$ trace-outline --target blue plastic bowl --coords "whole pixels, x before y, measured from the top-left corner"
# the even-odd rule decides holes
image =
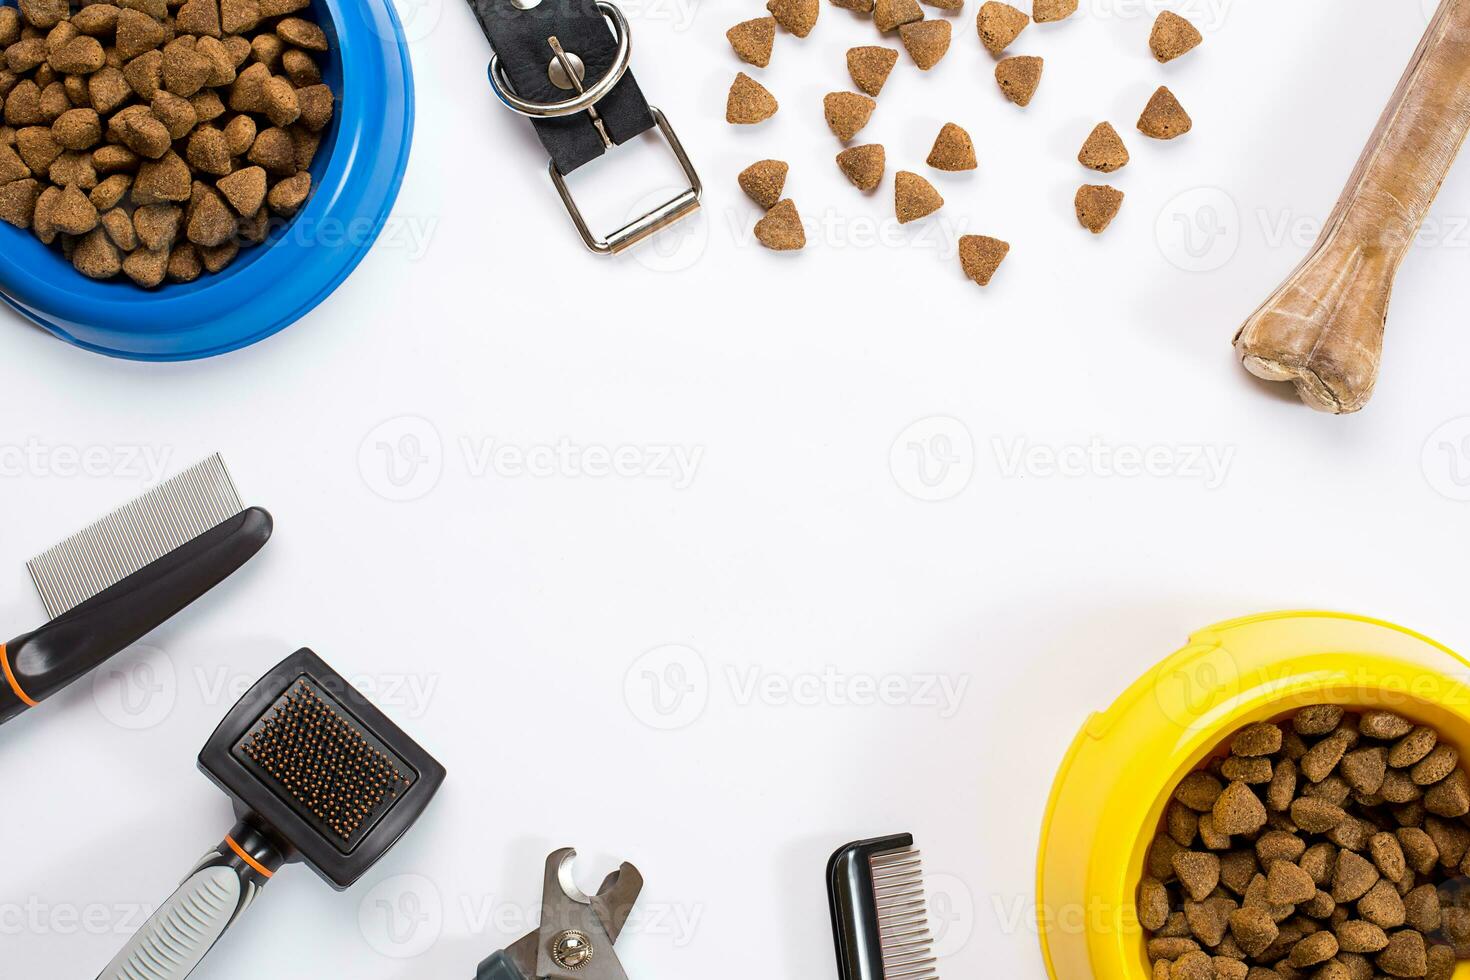
[[[331,38],[331,53],[317,56],[324,79],[337,95],[336,110],[312,167],[313,193],[298,215],[263,245],[243,250],[239,258],[219,274],[205,274],[198,281],[143,290],[122,277],[102,283],[79,274],[55,247],[45,246],[29,232],[0,222],[0,299],[56,336],[82,348],[118,357],[152,361],[199,359],[245,347],[284,329],[318,305],[354,270],[380,233],[399,191],[411,148],[414,112],[412,70],[402,28],[389,0],[313,0],[309,13]]]

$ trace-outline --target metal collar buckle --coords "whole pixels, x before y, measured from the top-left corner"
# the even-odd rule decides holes
[[[559,102],[544,103],[525,100],[516,95],[498,55],[492,56],[489,75],[494,92],[508,109],[532,119],[557,118],[587,112],[607,148],[615,147],[595,107],[621,80],[628,70],[631,54],[631,28],[620,8],[605,0],[597,0],[596,7],[610,22],[618,43],[613,65],[603,77],[588,87],[584,82],[585,71],[575,57],[565,52],[556,36],[547,38],[553,55],[552,71],[560,70],[557,85],[575,90],[576,96]],[[549,176],[588,249],[602,255],[617,254],[700,209],[703,183],[667,117],[656,107],[648,107],[661,134],[690,184],[684,191],[603,238],[592,231],[554,160],[548,166]]]

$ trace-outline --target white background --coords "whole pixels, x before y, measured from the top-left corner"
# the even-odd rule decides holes
[[[707,179],[707,210],[680,234],[614,262],[584,255],[542,170],[533,138],[493,101],[483,75],[489,49],[462,3],[406,7],[420,112],[413,160],[387,237],[335,295],[289,331],[246,352],[174,366],[121,363],[76,351],[6,316],[0,415],[0,612],[13,634],[41,617],[22,564],[35,553],[147,487],[136,450],[171,471],[221,449],[247,498],[277,516],[277,537],[246,571],[93,678],[6,728],[1,740],[0,973],[7,980],[91,977],[230,822],[226,799],[194,767],[195,754],[244,685],[305,643],[372,689],[390,714],[448,765],[450,780],[420,826],[350,893],[337,894],[302,867],[288,868],[197,974],[354,979],[469,978],[478,960],[528,930],[544,856],[556,846],[583,847],[587,887],[624,857],[649,879],[643,912],[619,948],[632,978],[834,977],[823,869],[830,851],[856,837],[911,830],[926,851],[943,931],[944,976],[1044,976],[1031,917],[1035,844],[1054,767],[1088,712],[1101,707],[1189,633],[1220,619],[1285,606],[1375,613],[1470,648],[1464,570],[1470,494],[1470,168],[1452,176],[1394,299],[1383,385],[1363,415],[1330,419],[1234,364],[1229,343],[1236,326],[1305,252],[1427,23],[1420,2],[1194,0],[1188,11],[1207,30],[1204,48],[1159,66],[1145,43],[1154,11],[1144,0],[1087,0],[1074,22],[1031,28],[1013,50],[1048,59],[1032,108],[1010,106],[995,90],[969,1],[947,60],[924,76],[904,55],[863,138],[888,147],[890,178],[874,197],[845,184],[821,116],[821,95],[847,86],[843,51],[873,41],[871,24],[825,5],[815,34],[779,37],[773,67],[757,74],[783,102],[765,126],[734,132],[723,121],[724,95],[736,69],[723,32],[762,11],[754,0],[642,0],[632,8],[636,73],[670,116]],[[810,249],[776,256],[751,244],[752,209],[734,175],[764,156],[793,164],[788,191],[815,225]],[[949,205],[923,226],[891,223],[891,170],[922,171],[932,137],[948,119],[975,135],[982,168],[935,179]],[[1129,194],[1117,224],[1099,240],[1070,213],[1076,185],[1093,178],[1073,158],[1094,122],[1114,120],[1135,157],[1116,182]],[[669,189],[673,168],[653,144],[574,186],[613,224],[653,192]],[[1167,82],[1196,120],[1196,131],[1172,144],[1149,143],[1132,122],[1156,85]],[[518,474],[508,459],[564,443],[572,455],[630,447],[635,475],[592,477],[569,462]],[[987,291],[963,279],[952,245],[966,231],[999,235],[1015,247]],[[854,704],[866,683],[906,689],[909,704]],[[657,465],[662,446],[698,457],[691,482]],[[931,702],[923,688],[934,677],[964,691],[956,712]],[[1154,475],[1119,475],[1109,464],[1156,448]],[[1047,453],[1088,454],[1080,470],[1052,471]],[[93,449],[100,472],[66,467],[70,452]],[[680,681],[655,710],[649,677]]]

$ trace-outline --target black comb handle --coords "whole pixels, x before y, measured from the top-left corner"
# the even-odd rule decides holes
[[[903,834],[850,844],[837,851],[829,862],[827,873],[829,895],[839,973],[842,980],[883,980],[884,974],[879,914],[871,862],[874,856],[913,847],[914,840],[911,835]]]
[[[185,980],[225,933],[287,858],[281,845],[247,822],[241,820],[217,848],[205,855],[175,892],[144,925],[99,975],[97,980]]]
[[[177,548],[37,630],[0,646],[0,724],[45,700],[160,626],[238,570],[264,546],[274,529],[270,514],[252,507]]]

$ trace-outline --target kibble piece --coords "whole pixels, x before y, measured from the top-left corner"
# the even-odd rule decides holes
[[[1413,729],[1413,724],[1398,714],[1380,709],[1364,711],[1359,721],[1358,730],[1365,736],[1384,740],[1401,738]]]
[[[211,122],[224,114],[226,110],[221,98],[214,91],[206,89],[192,96],[189,100],[199,123],[202,124]]]
[[[198,120],[191,103],[187,100],[166,91],[160,91],[155,96],[150,106],[153,116],[165,125],[172,140],[181,140],[193,130]]]
[[[834,92],[824,96],[824,111],[827,122],[833,133],[841,140],[846,141],[852,139],[868,122],[877,104],[875,100],[867,96],[849,92]]]
[[[12,6],[0,6],[0,48],[6,47],[17,42],[20,38],[21,32],[21,20],[18,9]]]
[[[122,258],[117,248],[101,227],[96,227],[78,241],[72,255],[73,267],[89,278],[103,280],[116,276],[122,270]]]
[[[874,24],[881,33],[890,33],[906,25],[922,21],[924,14],[916,0],[876,0],[874,8]]]
[[[879,144],[868,144],[845,149],[836,156],[837,164],[845,176],[859,189],[866,191],[876,188],[881,181],[886,165],[886,155],[884,147]]]
[[[133,9],[124,9],[119,12],[116,27],[116,48],[119,56],[128,61],[163,45],[169,36],[167,27],[147,14]]]
[[[165,251],[154,251],[146,249],[136,249],[128,254],[123,261],[123,272],[137,285],[144,288],[153,288],[163,283],[168,267],[169,253]]]
[[[1343,777],[1356,793],[1361,795],[1370,796],[1377,793],[1381,787],[1387,772],[1387,750],[1382,747],[1360,749],[1346,753],[1340,763],[1340,770]]]
[[[962,267],[966,276],[980,286],[988,286],[994,275],[1009,253],[1010,245],[1006,242],[992,237],[976,235],[964,235],[959,242],[959,254]]]
[[[55,208],[62,193],[61,188],[46,185],[37,198],[31,224],[31,229],[38,239],[48,245],[53,244],[59,233],[55,227],[54,218]]]
[[[1366,859],[1350,850],[1343,849],[1338,852],[1337,864],[1333,876],[1331,894],[1337,902],[1354,902],[1364,896],[1380,878],[1377,868]]]
[[[1424,830],[1432,839],[1439,853],[1439,864],[1447,868],[1458,868],[1464,859],[1470,846],[1470,831],[1457,823],[1440,819],[1436,816],[1427,816],[1424,820]]]
[[[1322,740],[1310,749],[1302,758],[1299,763],[1300,772],[1314,783],[1323,781],[1333,772],[1348,749],[1347,739],[1339,733]]]
[[[1293,946],[1288,958],[1290,965],[1298,969],[1302,969],[1324,963],[1335,956],[1339,947],[1337,940],[1331,932],[1321,931],[1308,935]]]
[[[1174,799],[1198,813],[1210,812],[1225,786],[1216,777],[1205,771],[1195,771],[1186,776],[1176,788],[1173,795]]]
[[[1345,952],[1365,954],[1378,952],[1388,944],[1388,937],[1384,930],[1371,922],[1360,920],[1345,921],[1336,927],[1334,931],[1339,948]]]
[[[1237,781],[1229,784],[1218,799],[1212,811],[1214,829],[1219,833],[1226,836],[1255,834],[1267,823],[1267,813],[1264,805],[1252,790],[1245,783]]]
[[[1201,840],[1207,848],[1213,851],[1223,851],[1229,849],[1231,845],[1231,835],[1219,831],[1216,827],[1213,813],[1208,813],[1200,816],[1198,829]]]
[[[243,217],[253,216],[258,212],[264,202],[267,191],[267,175],[262,167],[248,167],[237,171],[219,180],[216,185],[219,191],[237,214]]]
[[[205,85],[211,87],[221,87],[231,84],[237,76],[234,60],[229,50],[221,40],[208,36],[196,39],[195,51],[209,63],[210,69]]]
[[[1140,887],[1138,902],[1138,909],[1140,921],[1146,929],[1156,932],[1165,926],[1170,912],[1170,903],[1166,887],[1156,878],[1146,877]]]
[[[306,9],[310,4],[310,0],[260,0],[260,6],[261,16],[268,19],[283,16]]]
[[[272,73],[279,67],[280,61],[286,49],[286,43],[276,34],[263,33],[255,36],[251,43],[251,53],[257,63]]]
[[[1138,123],[1139,130],[1150,137],[1162,140],[1171,140],[1187,133],[1192,129],[1192,120],[1172,92],[1166,87],[1160,87],[1151,98]]]
[[[26,23],[32,27],[47,30],[66,19],[69,13],[69,5],[67,0],[19,0],[18,4],[20,14]]]
[[[1196,950],[1187,953],[1177,959],[1172,966],[1170,974],[1171,980],[1213,980],[1215,975],[1211,957],[1202,951]]]
[[[263,243],[269,235],[271,220],[269,210],[263,205],[254,215],[240,218],[237,222],[236,240],[243,246],[248,245],[257,245]]]
[[[1416,785],[1427,786],[1439,782],[1451,774],[1458,764],[1458,752],[1451,746],[1441,743],[1410,768],[1410,778]]]
[[[895,207],[897,218],[901,225],[921,219],[939,210],[944,205],[944,200],[937,190],[923,176],[907,171],[898,171],[895,180]],[[1216,860],[1216,873],[1218,877],[1218,860]]]
[[[262,64],[255,63],[240,71],[235,81],[230,87],[228,102],[229,109],[236,112],[265,112],[264,92],[264,85],[271,77],[269,69]]]
[[[969,134],[961,127],[951,122],[943,126],[934,143],[927,160],[928,165],[941,171],[954,172],[974,170],[978,165],[973,142]]]
[[[310,55],[297,49],[291,49],[284,52],[281,60],[282,68],[291,82],[299,88],[304,88],[321,84],[323,79],[319,68]],[[774,36],[774,19],[767,18],[764,20],[772,20],[771,29],[772,39]],[[766,55],[768,62],[770,52],[768,48]]]
[[[189,241],[204,248],[216,247],[228,240],[235,230],[235,219],[217,192],[203,183],[196,182],[193,187],[186,225],[186,235]]]
[[[1123,192],[1105,185],[1084,185],[1076,195],[1075,206],[1078,219],[1082,226],[1095,234],[1100,234],[1107,229],[1119,212],[1125,196]]]
[[[988,0],[982,6],[977,16],[977,29],[982,43],[994,55],[999,56],[1017,39],[1030,23],[1030,17],[1022,11],[998,0]]]
[[[15,180],[30,177],[32,172],[17,153],[9,146],[0,144],[0,186]]]
[[[55,81],[46,85],[42,90],[40,105],[43,123],[51,124],[72,106],[66,94],[64,82]],[[37,71],[38,77],[42,72]]]
[[[136,171],[140,163],[140,158],[127,147],[119,145],[104,145],[93,152],[92,159],[94,169],[100,174],[113,174]]]
[[[11,45],[4,51],[5,65],[11,71],[18,74],[28,74],[47,61],[48,53],[48,44],[42,37],[31,37]]]
[[[1186,902],[1184,908],[1186,920],[1193,935],[1205,946],[1211,949],[1218,947],[1228,932],[1229,915],[1238,908],[1238,904],[1229,898],[1221,897],[1213,897],[1200,902]]]
[[[1169,836],[1182,847],[1190,847],[1197,836],[1199,819],[1196,813],[1176,801],[1171,801],[1167,807],[1165,821]]]
[[[163,86],[163,53],[158,50],[150,50],[129,61],[122,69],[123,74],[133,92],[140,98],[149,102]]]
[[[171,42],[163,49],[163,86],[174,94],[187,98],[194,95],[204,88],[212,72],[212,66],[209,60],[199,53],[193,37],[180,37]]]
[[[188,165],[171,149],[156,161],[146,161],[140,167],[133,189],[132,197],[135,204],[142,205],[188,201],[191,193],[191,175]]]
[[[1426,955],[1426,980],[1452,980],[1457,964],[1457,958],[1454,950],[1450,947],[1442,945],[1436,945],[1429,948]]]
[[[867,95],[875,97],[879,95],[898,59],[898,52],[890,48],[879,46],[864,46],[850,49],[847,53],[847,61],[849,72],[856,87]]]
[[[176,25],[179,32],[201,37],[219,38],[222,34],[220,9],[217,0],[186,0],[175,15]]]
[[[78,36],[61,45],[49,55],[48,62],[56,72],[71,75],[88,75],[97,71],[105,66],[105,56],[101,43],[91,36]]]
[[[324,52],[329,50],[328,42],[324,33],[318,25],[300,18],[288,17],[277,23],[276,35],[287,44],[307,51]],[[812,8],[816,7],[816,0],[808,0]]]
[[[271,210],[275,213],[287,218],[293,217],[309,195],[311,184],[311,174],[304,172],[279,182],[268,192],[267,201]]]
[[[233,117],[224,127],[222,131],[229,151],[232,156],[243,156],[253,144],[258,134],[257,127],[253,119],[249,115],[241,114]]]
[[[1150,47],[1156,59],[1162,63],[1167,63],[1187,53],[1200,45],[1204,41],[1203,36],[1189,20],[1171,11],[1162,11],[1156,20],[1151,32]]]
[[[186,242],[173,249],[169,257],[167,269],[168,278],[176,282],[187,283],[197,280],[203,272],[203,264],[196,248],[190,243]]]
[[[875,0],[831,0],[835,6],[856,12],[869,14],[873,12]]]
[[[0,187],[0,219],[21,229],[30,227],[40,192],[40,183],[31,177],[12,181]]]
[[[260,131],[247,156],[250,163],[264,167],[271,174],[279,176],[291,176],[296,172],[295,147],[288,132],[279,128],[273,127]]]
[[[1032,18],[1037,23],[1045,23],[1062,21],[1070,17],[1077,12],[1079,5],[1078,0],[1034,0]]]
[[[1391,935],[1386,946],[1377,959],[1377,965],[1383,972],[1395,977],[1424,977],[1428,967],[1427,951],[1423,936],[1414,930],[1402,930]]]
[[[183,210],[175,204],[155,204],[137,208],[133,215],[134,227],[139,240],[144,248],[154,251],[163,251],[169,249],[176,241],[182,227]]]
[[[738,184],[748,196],[762,207],[768,209],[774,206],[780,199],[789,170],[789,164],[778,160],[764,160],[750,165],[738,175]]]
[[[1247,906],[1232,912],[1229,921],[1230,932],[1245,953],[1252,957],[1258,956],[1275,941],[1280,931],[1275,922],[1263,908]]]
[[[1109,122],[1102,122],[1096,126],[1084,144],[1077,159],[1084,167],[1104,173],[1111,173],[1121,169],[1129,163],[1130,157],[1126,146],[1114,127]]]
[[[90,153],[63,152],[52,164],[46,174],[52,183],[60,187],[75,186],[84,191],[90,191],[98,184],[98,176],[91,164]]]
[[[727,38],[738,57],[747,63],[763,68],[769,66],[775,35],[776,21],[774,17],[769,16],[745,21],[727,30]]]
[[[100,119],[95,111],[89,108],[71,109],[61,115],[52,126],[52,135],[60,146],[69,150],[80,150],[92,148],[102,139],[102,128]]]
[[[308,130],[302,126],[296,125],[289,130],[289,135],[293,146],[295,166],[298,171],[304,171],[310,169],[321,140],[320,134]]]
[[[926,71],[931,69],[941,61],[949,49],[952,35],[952,24],[946,20],[924,20],[900,26],[900,35],[902,42],[919,68]]]
[[[1389,770],[1386,774],[1378,794],[1387,802],[1395,804],[1406,804],[1420,799],[1423,794],[1422,789],[1413,781],[1405,770]]]
[[[218,273],[235,260],[239,253],[240,247],[235,241],[229,240],[216,247],[200,247],[200,256],[206,270],[212,273]]]
[[[142,157],[149,159],[157,159],[170,149],[172,141],[169,129],[148,111],[144,110],[129,117],[124,127],[123,138],[125,144]]]
[[[123,105],[132,94],[131,87],[121,70],[108,66],[87,78],[87,90],[91,107],[101,115],[106,115]]]
[[[111,35],[115,32],[120,7],[109,3],[93,3],[74,12],[69,21],[75,29],[82,34],[93,36]]]
[[[122,208],[114,208],[101,215],[100,223],[113,242],[123,252],[130,252],[138,247],[138,241],[131,217]]]
[[[784,29],[799,38],[805,38],[811,33],[819,17],[820,11],[820,0],[768,0],[767,8],[777,23]],[[296,47],[308,47],[299,43]]]
[[[1280,860],[1273,863],[1268,870],[1266,882],[1266,898],[1273,905],[1296,905],[1310,900],[1317,893],[1317,887],[1308,873],[1297,865],[1285,860]]]
[[[997,64],[995,71],[996,80],[1001,90],[1008,100],[1024,108],[1029,105],[1039,87],[1044,69],[1044,58],[1028,56],[1015,56],[1003,60]]]
[[[1429,812],[1442,817],[1451,818],[1463,817],[1470,813],[1470,780],[1463,771],[1457,769],[1448,777],[1428,789],[1424,795],[1424,806]]]
[[[40,175],[47,174],[53,162],[59,157],[63,150],[49,127],[36,126],[22,128],[16,132],[16,147],[18,154],[31,172]]]
[[[301,110],[294,87],[285,78],[276,76],[265,81],[262,91],[266,115],[275,126],[285,127],[296,121],[301,116]]]
[[[804,248],[806,240],[803,224],[793,201],[789,199],[783,199],[773,206],[755,226],[755,237],[766,248],[779,251],[792,251]]]
[[[1434,885],[1426,884],[1413,889],[1403,897],[1404,922],[1413,929],[1426,933],[1438,931],[1442,923],[1441,909],[1438,892]]]
[[[1425,758],[1435,749],[1438,743],[1438,735],[1433,729],[1426,726],[1419,726],[1399,740],[1389,751],[1388,762],[1392,768],[1404,768],[1411,767]]]
[[[41,108],[41,89],[32,79],[25,79],[16,84],[6,98],[3,117],[6,124],[15,127],[37,125],[47,122]]]
[[[1383,929],[1396,928],[1404,925],[1407,918],[1406,906],[1395,885],[1388,880],[1380,880],[1357,902],[1358,913],[1366,920]]]
[[[52,222],[57,230],[65,234],[76,236],[84,235],[99,225],[99,215],[97,209],[80,189],[74,186],[69,186],[62,189],[51,217]]]
[[[1439,853],[1434,841],[1424,830],[1418,827],[1403,827],[1395,831],[1395,835],[1403,851],[1407,865],[1419,874],[1428,874],[1439,861]]]
[[[739,125],[757,124],[768,119],[778,111],[779,105],[776,99],[766,88],[742,71],[737,76],[728,94],[726,119],[728,123]],[[231,108],[237,108],[232,97]],[[245,78],[246,73],[242,73],[241,80]],[[236,111],[251,111],[244,108]]]
[[[100,181],[96,187],[89,193],[89,200],[101,213],[113,209],[120,203],[131,188],[132,178],[125,174],[115,174]]]

